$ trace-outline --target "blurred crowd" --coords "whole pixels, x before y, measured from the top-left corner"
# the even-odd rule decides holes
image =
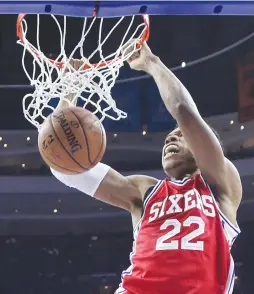
[[[120,281],[120,274],[122,270],[128,267],[128,253],[131,248],[132,238],[131,234],[125,234],[123,235],[77,236],[40,237],[36,236],[31,237],[21,236],[0,237],[1,260],[0,267],[1,276],[0,289],[0,294],[68,294],[72,293],[79,294],[104,294],[113,293]]]

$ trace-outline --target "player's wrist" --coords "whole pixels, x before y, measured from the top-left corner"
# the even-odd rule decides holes
[[[144,71],[150,74],[152,74],[153,70],[155,66],[156,65],[160,62],[160,58],[158,56],[151,54],[153,55],[147,56],[146,60],[144,64]]]

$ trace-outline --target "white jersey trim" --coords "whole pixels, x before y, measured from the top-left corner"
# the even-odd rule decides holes
[[[126,290],[126,289],[123,288],[123,280],[124,276],[133,274],[132,273],[132,272],[134,265],[132,262],[132,258],[136,253],[136,243],[138,236],[139,231],[146,211],[147,204],[149,201],[155,194],[159,189],[164,181],[159,181],[148,195],[145,200],[143,205],[144,209],[143,210],[143,215],[136,226],[133,233],[134,234],[133,249],[131,253],[130,254],[130,262],[131,264],[127,270],[123,271],[121,277],[122,282],[120,283],[119,287],[116,291],[115,293],[118,294],[124,294]]]
[[[182,186],[186,184],[186,182],[190,181],[193,179],[191,178],[186,177],[182,180],[177,180],[171,179],[167,179],[168,181],[178,186]]]
[[[140,219],[138,223],[135,227],[133,231],[133,235],[136,232],[143,218],[145,212],[145,208],[148,202],[155,193],[160,188],[158,187],[162,185],[160,184],[164,182],[160,180],[154,187],[152,190],[147,196],[143,204],[143,215]]]
[[[150,199],[155,193],[159,188],[159,187],[163,182],[161,179],[154,187],[150,193],[149,193],[144,202],[143,207],[144,205],[144,211],[147,204]]]
[[[236,227],[236,226],[232,224],[222,212],[210,187],[206,182],[202,176],[200,175],[204,183],[209,190],[213,198],[213,200],[218,211],[222,224],[225,237],[229,244],[229,246],[230,250],[236,238],[241,231],[240,230],[239,226]],[[235,278],[235,274],[234,261],[231,254],[230,255],[230,262],[228,274],[228,278],[227,280],[225,294],[231,294],[233,293]],[[225,225],[222,223],[225,222]]]
[[[233,291],[235,278],[234,263],[232,256],[230,254],[230,264],[228,276],[226,287],[225,294],[232,294]]]

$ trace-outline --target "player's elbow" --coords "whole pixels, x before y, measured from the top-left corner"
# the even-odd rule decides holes
[[[198,110],[195,103],[192,99],[186,99],[189,97],[186,97],[191,95],[187,92],[186,94],[185,91],[180,91],[180,95],[183,97],[177,102],[175,107],[176,107],[177,114],[180,116],[193,116],[193,114],[197,114],[198,112]]]

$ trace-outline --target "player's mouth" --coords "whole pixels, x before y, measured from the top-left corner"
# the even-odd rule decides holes
[[[171,157],[179,153],[180,151],[180,149],[178,145],[174,144],[171,144],[167,146],[164,150],[164,159],[170,158]]]

